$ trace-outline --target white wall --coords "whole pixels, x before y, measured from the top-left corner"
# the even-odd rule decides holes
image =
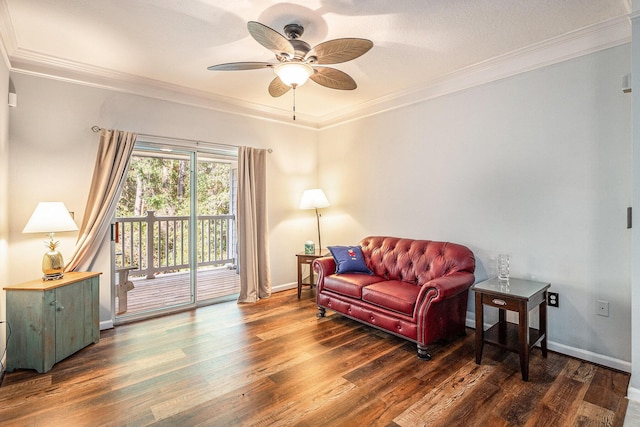
[[[553,291],[560,293],[560,308],[549,308],[549,336],[553,349],[630,371],[631,314],[630,295],[630,231],[626,229],[626,208],[631,204],[630,133],[631,97],[621,92],[621,77],[630,72],[630,45],[625,45],[321,131],[319,146],[319,180],[332,204],[322,217],[326,244],[355,243],[366,235],[375,234],[458,242],[469,246],[477,256],[477,281],[495,275],[495,256],[502,251],[511,254],[511,276],[551,282]],[[596,299],[604,299],[610,302],[610,317],[596,316]],[[468,317],[474,317],[471,296]]]
[[[640,255],[640,209],[640,186],[636,185],[640,182],[640,108],[637,108],[640,104],[640,0],[632,1],[633,11],[631,15],[632,31],[632,85],[634,89],[632,93],[634,108],[633,107],[632,132],[632,159],[633,181],[633,201],[635,206],[633,212],[633,222],[637,225],[633,228],[632,249],[632,266],[631,281],[632,285],[631,306],[637,308],[632,313],[632,325],[631,331],[632,335],[632,373],[628,390],[628,397],[633,400],[640,401],[640,328],[632,326],[640,325],[640,276],[640,262],[638,262]]]
[[[9,232],[8,215],[9,211],[8,200],[9,176],[8,172],[9,160],[9,110],[8,103],[9,81],[9,68],[7,63],[2,59],[0,59],[0,321],[6,321],[6,303],[5,292],[1,289],[10,283],[8,282],[9,270],[9,257],[8,253],[9,237]],[[6,328],[3,323],[0,328],[0,360],[5,352],[6,335]],[[3,367],[6,361],[1,360]]]
[[[12,267],[8,276],[10,284],[39,278],[44,236],[20,234],[38,201],[61,200],[75,213],[76,223],[81,224],[95,159],[99,136],[90,130],[92,125],[164,136],[274,149],[268,160],[268,185],[272,280],[274,287],[291,286],[296,279],[295,253],[301,251],[308,236],[307,230],[315,230],[314,218],[297,209],[303,189],[317,185],[317,131],[198,108],[28,75],[12,73],[20,105],[10,111],[10,132],[9,175],[11,182],[8,193],[9,215],[9,262]],[[109,257],[102,253],[92,270],[104,272],[101,281],[101,324],[111,321],[111,278],[109,272]],[[62,255],[70,255],[77,233],[59,233]]]

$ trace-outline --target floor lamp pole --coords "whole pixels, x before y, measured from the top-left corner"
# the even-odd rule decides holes
[[[318,253],[321,254],[322,250],[320,232],[320,213],[319,213],[317,208],[315,208],[317,219],[318,238],[318,247],[319,245]]]

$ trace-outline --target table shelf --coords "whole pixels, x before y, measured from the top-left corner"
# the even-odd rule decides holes
[[[484,340],[485,342],[499,347],[503,349],[515,352],[519,351],[519,325],[511,322],[506,322],[505,328],[501,328],[500,322],[494,325],[484,332]],[[529,348],[531,349],[535,347],[544,337],[538,329],[529,327]],[[503,333],[501,329],[507,329]]]

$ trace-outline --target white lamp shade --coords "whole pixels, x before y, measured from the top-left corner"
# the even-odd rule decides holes
[[[304,191],[300,205],[300,209],[312,209],[328,207],[330,205],[322,189],[310,189]]]
[[[307,64],[296,62],[288,62],[277,65],[274,70],[275,73],[283,83],[289,86],[302,86],[314,72],[313,68]]]
[[[75,231],[79,229],[63,202],[40,202],[37,206],[28,222],[22,232],[25,233],[48,233],[70,231]]]

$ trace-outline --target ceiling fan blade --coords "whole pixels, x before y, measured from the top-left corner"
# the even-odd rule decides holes
[[[305,55],[305,59],[312,63],[323,64],[335,64],[349,61],[358,57],[370,50],[373,46],[373,42],[367,39],[355,38],[342,38],[321,43],[313,48]],[[314,62],[312,56],[316,58]]]
[[[309,77],[310,79],[323,86],[334,89],[345,90],[353,90],[357,88],[356,82],[347,74],[337,69],[326,67],[313,67],[317,71]]]
[[[207,67],[208,70],[215,71],[226,71],[249,70],[260,69],[265,68],[269,68],[275,65],[270,63],[264,62],[237,62],[235,63],[228,63],[215,65]]]
[[[291,89],[291,87],[283,83],[280,78],[276,76],[271,82],[268,89],[271,96],[273,97],[277,97],[281,96],[287,92]]]
[[[254,39],[263,46],[275,53],[276,55],[290,58],[294,58],[295,50],[291,43],[281,34],[267,26],[255,21],[249,21],[247,25],[249,32]]]

